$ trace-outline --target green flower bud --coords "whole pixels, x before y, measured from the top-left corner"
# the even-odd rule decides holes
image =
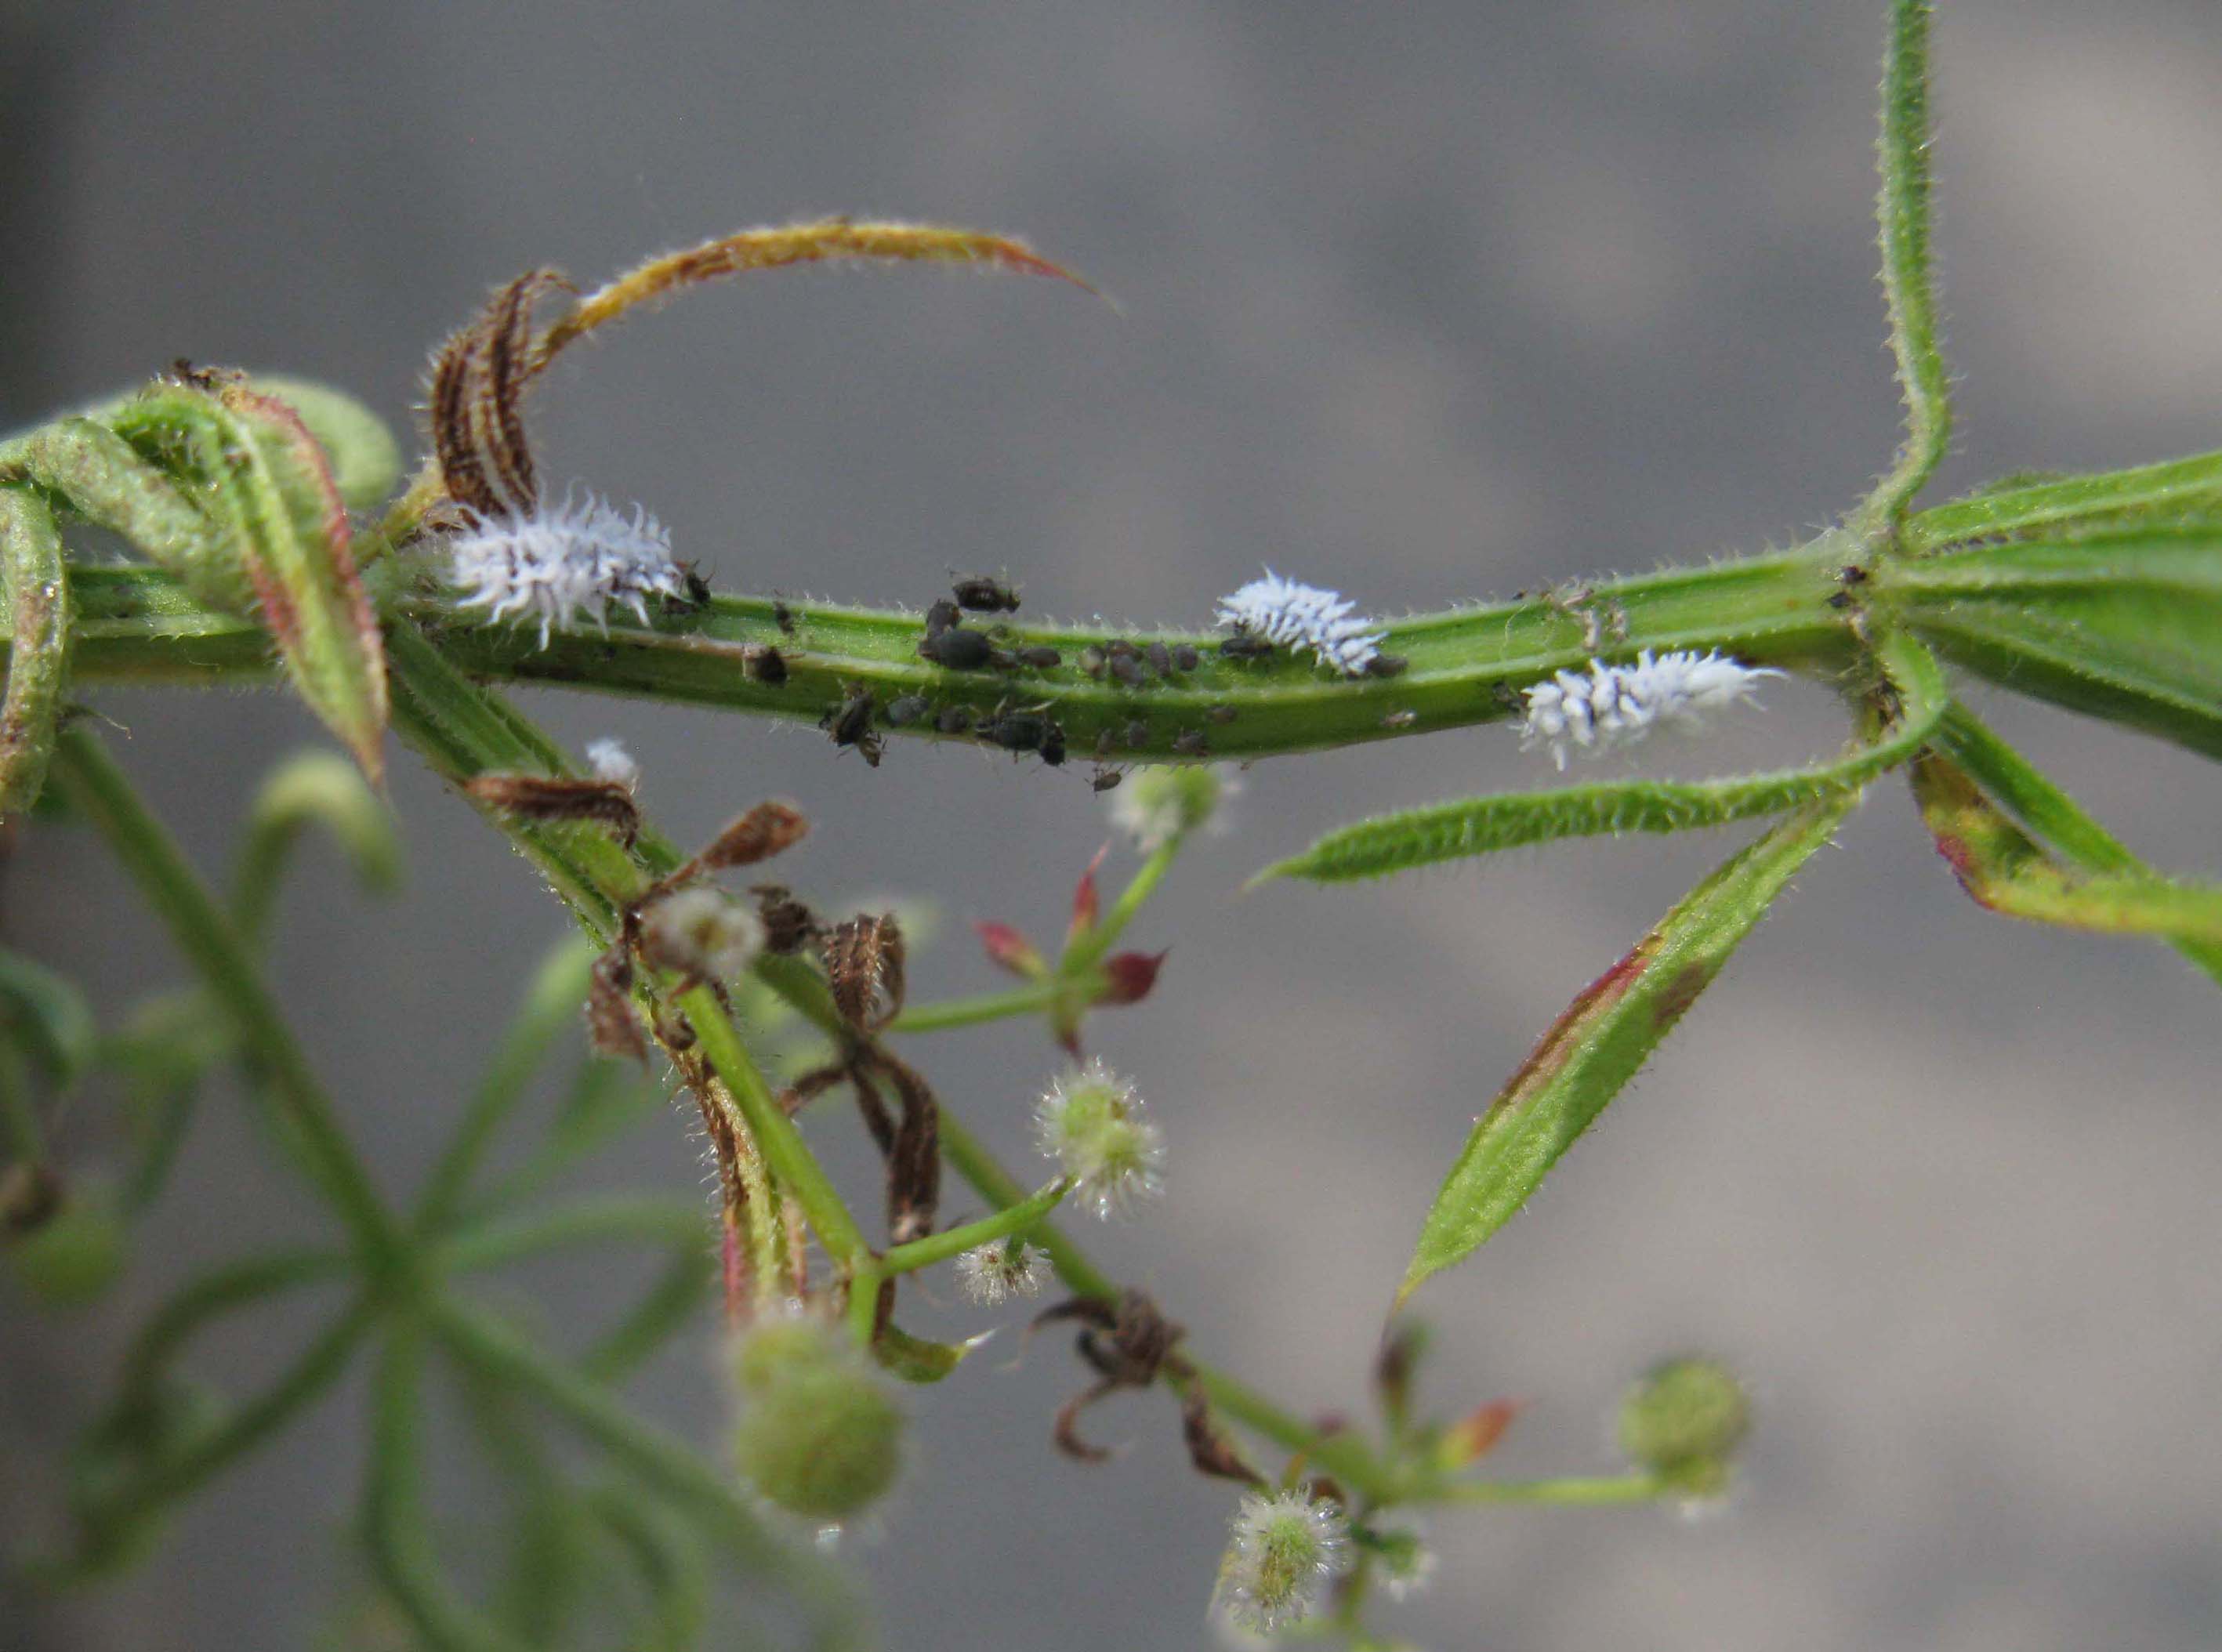
[[[903,1416],[861,1356],[829,1322],[800,1314],[763,1321],[745,1334],[736,1352],[734,1367],[744,1407],[734,1436],[735,1457],[741,1473],[769,1502],[795,1514],[820,1521],[845,1521],[871,1504],[892,1485],[900,1467]]]
[[[1621,1447],[1631,1460],[1693,1497],[1717,1496],[1726,1490],[1732,1457],[1750,1428],[1748,1399],[1736,1378],[1717,1362],[1700,1358],[1685,1358],[1661,1363],[1645,1374],[1622,1401],[1618,1429]]]
[[[1210,821],[1224,799],[1237,788],[1220,766],[1200,764],[1150,764],[1133,769],[1108,803],[1113,825],[1128,835],[1139,851],[1148,853]]]
[[[11,1272],[28,1295],[48,1308],[67,1308],[85,1305],[107,1292],[122,1272],[127,1259],[127,1229],[104,1187],[78,1184],[66,1190],[58,1207],[35,1228],[7,1243],[6,1253]]]

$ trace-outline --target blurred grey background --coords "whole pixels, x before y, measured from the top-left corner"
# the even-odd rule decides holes
[[[1117,295],[1120,315],[1051,284],[931,272],[769,275],[640,320],[566,362],[537,405],[545,469],[652,506],[724,587],[923,602],[951,566],[1010,568],[1033,611],[1190,624],[1264,560],[1392,612],[1790,540],[1843,508],[1888,457],[1895,422],[1867,219],[1880,0],[1506,0],[1501,3],[640,5],[84,2],[13,14],[0,37],[0,429],[191,357],[324,377],[408,427],[428,349],[499,280],[543,261],[588,279],[727,228],[836,210],[1015,229]],[[2162,948],[2010,926],[1960,897],[1896,788],[1886,785],[1525,1217],[1422,1299],[1441,1331],[1426,1391],[1443,1409],[1503,1394],[1532,1400],[1498,1461],[1508,1473],[1610,1470],[1609,1412],[1631,1372],[1685,1346],[1719,1350],[1756,1385],[1764,1423],[1734,1504],[1695,1525],[1659,1511],[1484,1511],[1439,1517],[1436,1586],[1383,1624],[1432,1648],[2185,1649],[2222,1643],[2221,1123],[2214,990]],[[1158,1103],[1175,1147],[1171,1197],[1149,1220],[1089,1236],[1193,1329],[1194,1346],[1304,1408],[1357,1405],[1387,1295],[1461,1132],[1549,1018],[1735,839],[1554,847],[1366,889],[1234,891],[1257,866],[1368,810],[1548,779],[1503,728],[1267,764],[1135,933],[1174,953],[1153,1001],[1095,1023],[1094,1044]],[[1940,28],[1942,257],[1964,432],[1946,481],[2164,458],[2222,441],[2222,18],[2206,0],[1949,0]],[[894,1647],[1196,1647],[1230,1497],[1187,1473],[1163,1402],[1115,1402],[1095,1425],[1134,1448],[1097,1470],[1053,1455],[1047,1425],[1079,1371],[1050,1338],[1015,1372],[985,1357],[916,1401],[918,1460],[864,1561]],[[810,733],[621,702],[535,697],[568,738],[619,733],[643,761],[649,805],[683,839],[766,793],[800,799],[819,828],[794,871],[816,895],[930,896],[945,915],[917,989],[935,996],[993,984],[963,925],[992,914],[1052,934],[1102,819],[1078,776],[902,744],[873,773]],[[515,859],[403,756],[392,782],[413,875],[398,905],[359,900],[320,847],[289,901],[278,979],[392,1186],[417,1175],[560,913]],[[357,1390],[221,1486],[122,1588],[85,1603],[0,1599],[0,1644],[50,1651],[301,1647],[345,1588]],[[133,1304],[251,1241],[315,1226],[230,1109],[213,1106],[119,1303],[64,1322],[0,1298],[0,1519],[19,1531],[49,1515],[53,1437],[97,1391]],[[260,771],[315,733],[282,699],[104,694],[122,760],[213,867]],[[2217,771],[2178,751],[1979,691],[1974,698],[2144,853],[2217,871]],[[116,996],[177,979],[179,965],[85,835],[34,832],[9,870],[7,940]],[[945,1094],[1014,1151],[1053,1052],[1032,1028],[945,1036],[917,1050]],[[1838,726],[1819,691],[1793,684],[1706,745],[1645,752],[1648,770],[1697,774],[1825,751]],[[639,1391],[708,1453],[720,1429],[706,1332]],[[696,1153],[676,1119],[629,1138],[608,1179],[689,1187]],[[539,1313],[561,1323],[634,1282],[617,1269],[549,1277]],[[252,1336],[217,1343],[203,1369],[232,1379],[267,1366]]]

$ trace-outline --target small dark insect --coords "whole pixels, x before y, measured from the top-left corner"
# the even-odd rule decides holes
[[[1188,644],[1182,644],[1172,650],[1172,659],[1177,669],[1183,672],[1190,672],[1197,669],[1201,663],[1201,656],[1196,648]]]
[[[892,726],[906,726],[921,719],[931,709],[930,702],[924,695],[907,694],[897,698],[889,704],[885,713],[885,720]]]
[[[1849,591],[1840,590],[1830,594],[1825,600],[1825,605],[1835,610],[1842,611],[1855,606],[1855,600]]]
[[[924,621],[926,637],[930,640],[939,636],[958,623],[961,618],[961,612],[957,604],[947,599],[940,599],[929,606]]]
[[[1230,705],[1221,704],[1211,707],[1205,713],[1206,719],[1214,724],[1224,725],[1235,720],[1238,715],[1236,708]]]
[[[1039,751],[1041,760],[1046,766],[1058,767],[1064,765],[1067,756],[1066,736],[1062,725],[1052,720],[1049,722],[1040,742]]]
[[[1171,749],[1175,755],[1188,757],[1200,757],[1208,754],[1208,747],[1205,736],[1201,730],[1186,730],[1178,733],[1172,743]]]
[[[1164,642],[1152,642],[1147,645],[1145,654],[1151,666],[1161,676],[1170,676],[1172,668],[1171,650]]]
[[[1387,730],[1401,730],[1413,725],[1417,720],[1416,711],[1407,709],[1389,713],[1381,719],[1381,726]]]
[[[1114,658],[1132,658],[1139,656],[1139,650],[1132,641],[1123,638],[1111,640],[1108,646],[1108,652]]]
[[[1013,650],[1013,656],[1018,663],[1035,669],[1052,669],[1061,664],[1061,654],[1055,648],[1045,646],[1029,646]]]
[[[768,686],[777,687],[784,684],[789,675],[784,656],[776,648],[763,645],[751,647],[744,652],[744,668],[750,675]]]
[[[467,781],[463,789],[476,801],[521,820],[552,822],[592,822],[607,827],[630,847],[638,832],[640,820],[631,792],[619,782],[509,773],[482,773]]]
[[[936,717],[936,728],[940,733],[952,735],[965,732],[973,726],[974,716],[970,709],[962,706],[951,706],[943,709]]]
[[[1490,694],[1494,704],[1508,711],[1520,711],[1524,709],[1526,702],[1522,693],[1502,678],[1491,682]]]
[[[1144,719],[1135,719],[1127,724],[1123,732],[1125,744],[1130,747],[1139,747],[1146,744],[1149,738],[1148,725]]]
[[[882,738],[870,727],[875,702],[869,688],[851,688],[844,702],[820,719],[820,726],[828,730],[836,746],[856,746],[869,767],[877,768],[883,748]]]
[[[1094,755],[1100,762],[1109,755],[1116,742],[1116,736],[1114,731],[1108,725],[1099,731],[1094,747]]]
[[[1123,780],[1123,771],[1112,768],[1098,768],[1090,778],[1090,791],[1099,794],[1115,788]]]
[[[783,601],[775,600],[772,606],[772,616],[776,625],[782,633],[791,635],[794,633],[795,625],[791,609]]]
[[[1146,674],[1141,664],[1133,655],[1114,655],[1109,661],[1109,671],[1122,684],[1130,688],[1139,688],[1146,681]]]
[[[1238,632],[1225,639],[1218,645],[1221,656],[1232,660],[1252,660],[1268,656],[1273,652],[1273,645],[1265,638],[1247,632]]]
[[[1050,725],[1039,714],[1026,712],[1002,712],[979,731],[982,738],[1006,750],[1020,752],[1040,749]]]
[[[1076,659],[1079,668],[1089,675],[1100,678],[1106,668],[1108,656],[1102,648],[1091,644],[1083,649]]]
[[[1366,675],[1378,677],[1389,678],[1402,675],[1409,667],[1409,661],[1407,657],[1378,653],[1367,662],[1365,668]]]
[[[684,594],[682,598],[665,598],[665,606],[686,612],[698,610],[708,605],[712,594],[712,587],[692,563],[681,563],[681,567]]]
[[[917,651],[923,657],[946,669],[957,670],[977,670],[989,666],[996,652],[986,633],[953,625],[936,632],[930,628]]]
[[[1838,581],[1848,587],[1866,583],[1870,577],[1868,570],[1863,566],[1857,564],[1850,564],[1839,568]]]
[[[957,602],[963,609],[976,612],[1015,612],[1020,605],[1018,592],[995,580],[983,576],[973,575],[957,579],[951,588]]]

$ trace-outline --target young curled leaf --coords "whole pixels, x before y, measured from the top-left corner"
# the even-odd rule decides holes
[[[0,703],[0,819],[21,813],[35,801],[41,791],[56,731],[66,673],[72,613],[71,595],[64,571],[60,535],[47,505],[28,490],[0,486],[0,570],[11,620],[4,703]]]
[[[1058,279],[1095,293],[1089,283],[1012,237],[938,225],[833,217],[781,227],[749,229],[649,261],[585,297],[542,338],[530,369],[537,374],[570,344],[636,309],[656,304],[684,290],[740,273],[807,264],[847,261],[925,262],[965,265]]]
[[[1960,885],[1978,905],[2004,915],[2074,928],[2106,932],[2148,933],[2222,945],[2222,887],[2174,881],[2139,872],[2082,874],[2062,865],[1994,806],[1962,769],[1945,757],[1930,753],[1913,763],[1910,780],[1924,821]]]
[[[890,1322],[878,1328],[872,1343],[872,1354],[878,1364],[901,1380],[915,1384],[937,1382],[947,1377],[970,1354],[995,1335],[991,1329],[955,1343],[932,1341],[911,1335]]]
[[[1169,952],[1170,949],[1153,954],[1125,951],[1108,958],[1102,965],[1108,985],[1096,1002],[1101,1005],[1118,1007],[1139,1002],[1152,992]]]
[[[355,564],[347,507],[328,455],[293,405],[244,380],[223,378],[210,389],[160,384],[117,411],[116,432],[184,485],[204,519],[205,537],[196,544],[177,543],[179,570],[197,593],[235,612],[253,611],[268,632],[293,685],[313,712],[349,749],[373,782],[382,775],[381,743],[388,716],[387,666],[380,625]],[[166,508],[150,497],[137,503],[147,509]]]
[[[1437,1466],[1447,1473],[1465,1468],[1493,1449],[1500,1442],[1521,1409],[1518,1401],[1500,1400],[1485,1403],[1444,1429],[1437,1441],[1434,1454]]]
[[[523,424],[522,398],[533,372],[533,311],[543,297],[571,288],[560,272],[545,268],[527,271],[496,291],[479,316],[445,342],[434,360],[430,409],[435,455],[447,496],[482,519],[521,514],[538,502],[539,481]]]
[[[1012,925],[998,920],[975,920],[973,927],[989,960],[1000,968],[1026,979],[1041,979],[1048,974],[1048,964],[1025,934]]]

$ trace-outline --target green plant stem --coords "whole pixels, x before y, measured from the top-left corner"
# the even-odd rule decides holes
[[[124,1358],[121,1386],[127,1395],[150,1387],[177,1354],[209,1322],[276,1294],[338,1278],[347,1271],[348,1258],[342,1252],[322,1250],[284,1250],[250,1257],[200,1275],[173,1294],[146,1320]]]
[[[393,1272],[404,1255],[404,1237],[351,1144],[334,1106],[286,1025],[226,910],[184,857],[175,841],[141,802],[101,744],[81,727],[64,730],[56,744],[55,777],[82,811],[98,826],[168,928],[173,942],[192,964],[267,1080],[267,1089],[314,1184],[327,1196],[374,1277]]]
[[[380,1581],[431,1652],[522,1652],[521,1643],[503,1634],[454,1592],[442,1574],[436,1542],[430,1529],[423,1501],[419,1442],[424,1330],[414,1314],[394,1316],[373,1375],[371,1399],[371,1430],[363,1500],[363,1530],[368,1555]]]
[[[1018,1203],[1007,1205],[990,1216],[891,1248],[880,1259],[880,1272],[889,1276],[924,1268],[953,1258],[968,1250],[1017,1234],[1023,1234],[1060,1203],[1071,1187],[1070,1181],[1060,1178]]]
[[[1353,1488],[1376,1497],[1394,1495],[1396,1483],[1353,1435],[1322,1434],[1225,1372],[1191,1360],[1195,1378],[1215,1406],[1253,1432],[1292,1452],[1302,1451]],[[982,1197],[1006,1209],[1024,1204],[1028,1192],[944,1104],[939,1125],[943,1155]],[[1084,1252],[1050,1220],[1039,1218],[1029,1238],[1048,1254],[1064,1284],[1081,1296],[1115,1302],[1120,1287],[1089,1259]]]
[[[699,1037],[704,1054],[736,1102],[755,1143],[785,1196],[795,1198],[821,1242],[838,1262],[853,1268],[871,1255],[871,1247],[794,1124],[785,1114],[744,1046],[716,993],[708,986],[698,986],[679,995],[676,1001]]]
[[[31,1093],[28,1073],[18,1050],[11,1044],[0,1044],[0,1148],[5,1148],[0,1162],[12,1160],[28,1165],[43,1164],[46,1153],[44,1134]]]
[[[888,1030],[895,1033],[916,1033],[942,1031],[1040,1013],[1051,1008],[1069,987],[1069,983],[1056,976],[1007,990],[947,1000],[906,1008]]]
[[[414,1221],[420,1235],[436,1232],[452,1219],[488,1144],[525,1092],[534,1075],[548,1057],[560,1028],[577,1019],[597,949],[575,941],[562,948],[543,963],[521,1011],[506,1033],[420,1198]]]
[[[632,1415],[606,1387],[543,1352],[493,1316],[436,1297],[430,1307],[435,1333],[456,1357],[524,1392],[659,1490],[712,1519],[731,1554],[753,1570],[793,1572],[805,1568],[767,1536],[731,1481],[695,1449],[668,1436]]]
[[[691,1203],[658,1195],[612,1194],[587,1197],[553,1209],[474,1223],[452,1234],[435,1253],[439,1266],[450,1272],[468,1272],[501,1266],[552,1249],[618,1239],[700,1250],[706,1248],[712,1226],[701,1209]]]
[[[1629,1504],[1653,1501],[1675,1495],[1673,1485],[1655,1475],[1633,1474],[1622,1476],[1555,1478],[1521,1481],[1462,1481],[1443,1486],[1428,1495],[1426,1501],[1465,1504],[1552,1504],[1564,1506]]]
[[[1839,531],[1786,551],[1695,568],[1594,582],[1587,595],[1456,608],[1393,624],[1384,647],[1410,663],[1401,677],[1337,682],[1293,658],[1242,664],[1221,659],[1211,633],[1164,634],[1207,651],[1197,671],[1139,689],[1092,678],[1070,663],[1045,670],[948,672],[919,659],[916,615],[821,605],[788,605],[794,633],[781,630],[771,600],[720,595],[698,612],[663,616],[646,628],[613,619],[609,633],[558,631],[542,650],[535,630],[489,624],[423,600],[402,603],[405,613],[434,628],[429,638],[405,617],[388,625],[389,664],[399,674],[412,641],[478,681],[531,682],[745,711],[814,724],[854,686],[869,689],[882,704],[913,692],[986,718],[1003,704],[1041,705],[1062,724],[1072,752],[1091,752],[1101,738],[1120,760],[1178,760],[1173,743],[1183,734],[1204,733],[1210,756],[1239,758],[1328,747],[1500,720],[1516,711],[1516,688],[1587,661],[1593,632],[1606,621],[1610,652],[1721,646],[1751,662],[1826,670],[1854,647],[1844,616],[1829,607],[1837,568],[1858,556],[1859,544]],[[266,639],[254,625],[194,603],[173,578],[156,568],[71,568],[78,614],[72,670],[78,680],[210,683],[267,680],[272,674]],[[1043,625],[1020,628],[1013,642],[1057,647],[1069,661],[1125,633]],[[783,651],[788,675],[777,686],[761,682],[749,663],[768,646]],[[885,731],[889,738],[941,739],[930,719]],[[1233,722],[1215,722],[1215,708],[1233,709]]]
[[[142,1486],[135,1489],[132,1500],[146,1515],[190,1495],[235,1460],[269,1438],[337,1380],[355,1348],[377,1317],[376,1307],[367,1300],[356,1303],[305,1350],[268,1390],[229,1416],[223,1425],[162,1467]]]

